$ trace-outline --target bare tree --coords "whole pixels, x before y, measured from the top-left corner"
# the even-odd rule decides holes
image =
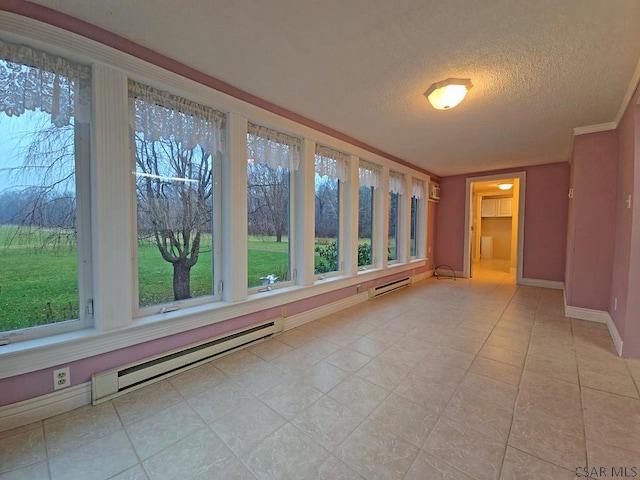
[[[200,255],[202,236],[206,231],[211,232],[212,212],[212,192],[213,158],[211,154],[200,147],[187,149],[173,139],[163,139],[152,142],[147,141],[140,135],[136,135],[136,153],[138,212],[138,234],[140,238],[152,237],[163,259],[173,266],[173,291],[175,300],[191,298],[190,277],[191,269],[198,261]]]
[[[248,167],[248,217],[250,233],[261,235],[275,235],[277,244],[282,242],[282,237],[289,234],[289,205],[290,199],[289,170],[279,167],[275,169],[266,164],[249,162]]]
[[[12,154],[21,158],[21,164],[0,167],[0,173],[13,184],[2,193],[2,203],[4,211],[0,223],[14,226],[6,239],[10,245],[19,238],[28,239],[28,244],[37,249],[68,247],[75,247],[77,237],[76,218],[75,169],[75,138],[73,125],[58,127],[52,124],[46,115],[34,115],[31,122],[23,121],[27,130],[19,133],[21,140]]]
[[[325,178],[316,185],[315,200],[315,224],[316,236],[321,237],[336,237],[338,234],[339,208],[339,181]]]

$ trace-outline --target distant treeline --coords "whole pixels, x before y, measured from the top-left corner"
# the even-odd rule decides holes
[[[8,190],[0,193],[0,224],[7,224],[48,228],[74,229],[76,224],[76,201],[75,194],[67,192],[44,191],[38,187],[29,187],[20,189]]]

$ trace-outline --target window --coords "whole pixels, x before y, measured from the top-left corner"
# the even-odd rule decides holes
[[[405,192],[405,182],[404,175],[396,172],[390,171],[389,176],[389,192],[390,190],[389,215],[388,246],[388,251],[387,258],[389,262],[394,262],[398,261],[399,257],[400,234],[401,230],[399,227],[400,219],[399,212],[400,198]]]
[[[420,255],[418,244],[418,237],[420,233],[420,208],[422,200],[425,195],[424,183],[414,179],[412,183],[411,216],[410,217],[411,228],[410,237],[410,254],[411,258],[415,258]]]
[[[374,264],[374,224],[375,220],[374,213],[374,190],[378,188],[379,184],[379,167],[366,161],[360,160],[359,171],[358,219],[358,267],[365,267]]]
[[[86,306],[91,296],[91,267],[88,169],[89,157],[90,68],[29,47],[0,42],[0,143],[0,262],[0,335],[19,330],[21,340],[84,327],[92,323]]]
[[[222,155],[224,114],[215,110],[135,82],[129,82],[130,108],[133,120],[132,124],[136,186],[137,224],[138,304],[142,307],[214,295],[216,282],[219,278],[219,239],[218,216],[213,214],[218,195],[214,185]]]
[[[316,145],[315,164],[315,253],[314,274],[323,275],[341,270],[340,245],[340,229],[341,193],[340,184],[348,179],[349,155],[320,145]]]
[[[275,284],[291,281],[293,275],[291,263],[293,242],[291,236],[292,177],[291,172],[297,170],[300,157],[300,140],[277,131],[249,123],[247,136],[249,157],[247,163],[248,197],[248,288],[259,287],[270,288]]]

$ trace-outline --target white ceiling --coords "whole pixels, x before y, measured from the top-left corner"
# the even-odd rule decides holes
[[[172,0],[34,0],[39,3],[95,24],[262,98],[332,128],[440,176],[568,160],[573,128],[615,121],[640,57],[640,1],[632,0]],[[461,105],[450,111],[435,111],[422,95],[431,83],[450,77],[470,78],[474,85]]]

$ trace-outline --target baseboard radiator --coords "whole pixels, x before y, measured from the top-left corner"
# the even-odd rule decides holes
[[[369,299],[377,298],[382,295],[393,292],[411,285],[411,277],[408,276],[403,278],[392,281],[369,289]]]
[[[278,318],[263,323],[190,345],[130,364],[92,375],[92,403],[95,405],[113,398],[117,396],[171,376],[264,338],[279,333],[283,330],[284,322],[283,318]]]

